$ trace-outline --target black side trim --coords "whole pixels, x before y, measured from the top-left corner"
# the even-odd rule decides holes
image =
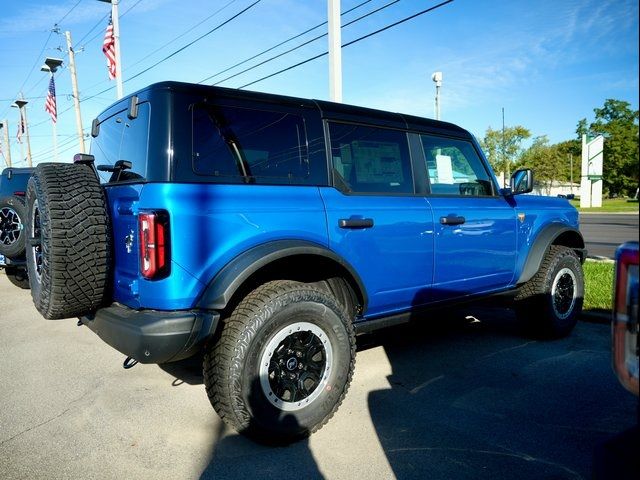
[[[540,267],[543,258],[549,248],[559,236],[569,232],[577,241],[577,245],[570,245],[580,256],[582,262],[586,257],[586,251],[584,248],[584,239],[579,231],[563,224],[553,223],[543,229],[537,236],[530,250],[522,272],[517,282],[518,285],[525,283],[533,277]]]
[[[197,303],[197,308],[216,310],[224,309],[238,288],[254,273],[271,262],[295,255],[313,255],[327,258],[337,263],[347,271],[356,283],[362,298],[362,306],[364,312],[368,301],[364,284],[352,266],[338,255],[330,250],[317,244],[301,240],[280,240],[256,246],[240,255],[227,264],[212,280]]]

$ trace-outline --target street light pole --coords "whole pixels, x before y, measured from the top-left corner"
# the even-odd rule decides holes
[[[27,162],[28,167],[32,167],[32,161],[30,144],[30,140],[27,115],[26,106],[28,102],[22,99],[17,99],[13,104],[19,109],[21,121],[19,128],[22,128],[22,122],[24,125],[24,129],[26,138]],[[22,145],[21,147],[21,153],[22,151]]]
[[[433,73],[431,78],[435,84],[436,88],[435,103],[435,114],[436,120],[440,120],[440,89],[442,85],[442,81],[443,77],[442,72],[437,71]]]

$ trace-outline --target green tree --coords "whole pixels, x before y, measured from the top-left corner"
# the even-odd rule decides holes
[[[547,136],[543,135],[534,138],[531,146],[522,153],[516,164],[518,168],[529,168],[533,170],[535,183],[542,188],[547,190],[547,195],[554,180],[558,180],[558,164],[559,166],[557,146],[550,145]]]
[[[484,138],[480,143],[492,167],[496,173],[505,172],[506,177],[513,169],[513,164],[520,156],[523,150],[522,145],[522,141],[532,136],[529,130],[521,126],[516,126],[512,127],[505,127],[503,136],[503,130],[494,130],[490,127],[488,127]]]
[[[580,120],[579,121],[576,128],[576,132],[578,140],[581,141],[582,137],[583,134],[588,135],[590,134],[588,125],[587,120],[588,119],[584,118]]]
[[[610,196],[625,195],[623,194],[633,195],[638,187],[639,180],[638,127],[639,111],[631,109],[628,102],[612,99],[606,99],[603,108],[594,108],[595,120],[591,125],[589,129],[592,134],[605,136],[604,153],[603,178],[604,188]]]

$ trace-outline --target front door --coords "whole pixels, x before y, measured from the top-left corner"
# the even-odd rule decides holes
[[[516,236],[517,222],[515,210],[504,196],[498,195],[496,186],[480,157],[473,143],[469,140],[454,139],[429,135],[420,135],[426,161],[430,194],[427,199],[432,208],[434,220],[434,247],[435,251],[433,293],[434,299],[441,300],[502,289],[512,282],[516,258]]]

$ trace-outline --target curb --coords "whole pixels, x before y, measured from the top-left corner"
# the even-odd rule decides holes
[[[591,255],[587,255],[587,259],[590,260],[598,262],[607,263],[615,263],[614,259],[605,256]]]
[[[603,310],[599,311],[595,310],[590,310],[588,311],[583,311],[581,314],[580,320],[592,323],[609,324],[611,321],[612,315],[611,311],[607,311]]]
[[[579,215],[634,215],[639,215],[640,211],[637,210],[631,211],[609,212],[605,211],[582,211],[578,210]]]

